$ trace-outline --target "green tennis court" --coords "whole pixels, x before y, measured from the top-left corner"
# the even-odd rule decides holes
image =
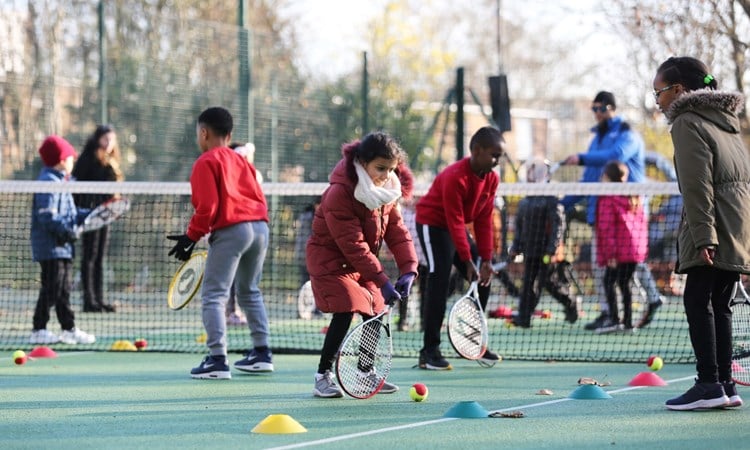
[[[390,379],[401,386],[400,392],[367,400],[313,398],[311,391],[317,357],[310,355],[275,355],[275,373],[261,376],[235,373],[230,381],[191,380],[187,371],[199,362],[199,354],[147,352],[61,352],[57,358],[31,360],[22,366],[14,366],[9,354],[0,359],[0,448],[267,448],[282,447],[357,448],[655,448],[666,449],[747,448],[749,418],[746,409],[675,412],[664,409],[664,400],[681,393],[692,384],[693,366],[667,363],[658,374],[669,384],[663,387],[632,387],[627,384],[641,371],[649,371],[645,364],[505,361],[488,370],[466,360],[452,359],[454,371],[435,372],[413,369],[414,359],[396,358]],[[522,411],[526,417],[473,419],[443,417],[460,402],[470,402],[487,411]],[[288,415],[308,430],[294,434],[263,434],[250,431],[269,415]],[[580,377],[594,377],[613,398],[597,400],[570,400]],[[431,392],[423,404],[410,401],[407,388],[417,381],[426,384]],[[538,395],[540,389],[552,390],[552,395]]]

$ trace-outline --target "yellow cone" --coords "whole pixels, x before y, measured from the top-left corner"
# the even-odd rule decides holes
[[[110,350],[113,351],[137,351],[137,349],[133,343],[127,340],[117,340],[111,345]]]
[[[250,431],[254,433],[271,434],[280,434],[303,433],[308,431],[304,427],[291,417],[289,415],[279,414],[270,415],[263,420]]]

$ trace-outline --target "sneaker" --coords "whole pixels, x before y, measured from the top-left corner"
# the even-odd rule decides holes
[[[607,318],[598,328],[594,329],[594,333],[599,334],[604,334],[622,331],[626,328],[624,325],[618,322],[611,319]]]
[[[420,369],[433,370],[452,370],[452,366],[442,355],[439,349],[429,352],[424,349],[420,350],[418,366]]]
[[[231,379],[231,374],[229,366],[226,363],[226,357],[218,357],[210,355],[204,358],[200,365],[191,370],[191,377],[198,379]]]
[[[494,352],[488,349],[486,349],[485,353],[477,361],[481,366],[486,367],[491,367],[503,359],[500,356]]]
[[[234,367],[240,371],[252,373],[265,372],[273,372],[274,368],[272,362],[272,354],[269,348],[259,351],[254,348],[245,353],[245,357],[242,359],[234,363]]]
[[[517,316],[512,318],[511,323],[513,326],[523,328],[531,328],[532,326],[530,322],[530,320],[524,320]]]
[[[738,395],[735,382],[730,381],[728,382],[722,382],[723,389],[726,395],[729,399],[729,403],[724,406],[726,407],[739,407],[743,405],[743,402],[740,396]]]
[[[60,342],[60,337],[54,333],[44,329],[39,330],[33,330],[31,335],[29,339],[29,344],[44,344],[42,345],[54,344]]]
[[[237,313],[232,313],[226,318],[227,325],[232,326],[238,326],[247,325],[247,319],[243,316]]]
[[[332,371],[328,370],[323,374],[315,374],[315,384],[313,392],[315,397],[326,398],[339,398],[344,396],[339,386],[334,382]]]
[[[608,320],[609,320],[609,313],[607,312],[602,312],[595,320],[585,325],[584,328],[587,330],[594,330],[598,328],[601,328],[604,322]]]
[[[675,398],[666,401],[665,406],[671,410],[690,410],[712,408],[727,406],[730,401],[725,392],[721,384],[717,382],[711,383],[702,383],[696,381],[695,385],[685,393]]]
[[[664,301],[664,297],[660,295],[656,302],[648,303],[647,309],[644,315],[639,323],[638,322],[637,328],[642,328],[650,324],[659,308],[661,307]]]
[[[358,370],[357,372],[357,376],[360,381],[367,386],[371,386],[379,383],[379,378],[376,372],[373,369],[369,372],[362,372]],[[378,392],[378,394],[389,394],[397,392],[400,389],[397,385],[390,383],[385,379],[381,388]],[[365,391],[371,392],[371,389],[362,389]]]
[[[571,324],[573,324],[577,321],[579,317],[578,306],[576,301],[571,301],[565,308],[565,321]]]
[[[74,345],[77,344],[93,344],[96,340],[95,336],[87,333],[79,329],[75,328],[69,330],[64,330],[60,336],[60,340],[62,343]]]

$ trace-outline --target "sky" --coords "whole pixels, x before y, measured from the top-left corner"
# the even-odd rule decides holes
[[[352,65],[360,66],[362,51],[368,51],[367,34],[360,31],[375,17],[381,13],[388,0],[294,0],[289,8],[281,13],[295,18],[304,65],[314,74],[332,78],[351,69]],[[594,0],[535,0],[517,1],[501,0],[501,13],[510,20],[522,20],[532,29],[539,29],[552,35],[581,35],[579,53],[584,60],[606,49],[611,49],[616,36],[608,32],[603,15],[598,10],[602,2]],[[469,8],[474,2],[470,0],[436,0],[436,6],[444,3],[446,8]],[[494,9],[490,18],[495,23]]]

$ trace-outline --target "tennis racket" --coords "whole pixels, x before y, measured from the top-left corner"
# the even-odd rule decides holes
[[[310,281],[308,280],[300,288],[298,296],[298,313],[300,318],[304,320],[311,320],[316,307],[315,300]]]
[[[741,280],[738,280],[733,289],[732,297],[729,304],[732,311],[732,333],[733,341],[732,368],[733,378],[736,383],[741,385],[750,386],[750,298],[745,289]]]
[[[387,305],[384,311],[372,318],[362,322],[349,331],[339,349],[336,361],[336,370],[337,378],[343,390],[352,397],[359,399],[368,399],[380,391],[390,372],[392,360],[391,307]]]
[[[130,208],[130,201],[126,198],[113,198],[99,205],[88,214],[81,225],[76,228],[76,233],[79,234],[100,229],[110,224],[127,212]]]
[[[182,309],[187,306],[200,289],[202,283],[207,253],[205,251],[195,253],[179,267],[171,280],[167,296],[167,304],[171,309],[176,311]]]
[[[450,311],[448,321],[448,335],[450,342],[454,349],[461,357],[471,360],[479,360],[485,353],[488,343],[488,325],[478,297],[478,281],[473,281],[465,295],[454,303]]]

